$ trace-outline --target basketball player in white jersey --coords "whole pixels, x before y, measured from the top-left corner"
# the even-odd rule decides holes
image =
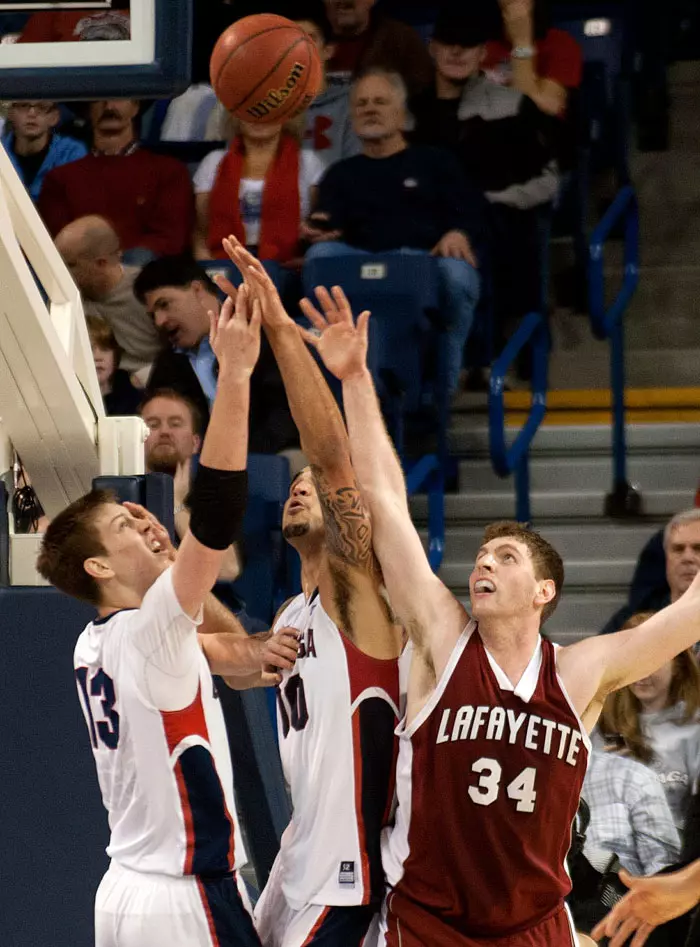
[[[243,889],[239,890],[237,872],[245,860],[235,813],[232,769],[224,723],[211,674],[256,676],[272,655],[259,640],[220,634],[198,635],[205,599],[217,577],[224,552],[237,537],[245,510],[249,381],[260,350],[260,312],[242,292],[234,310],[229,302],[212,324],[211,343],[220,365],[218,390],[191,497],[191,521],[174,561],[160,524],[138,507],[118,504],[108,492],[94,491],[67,507],[47,529],[38,563],[39,572],[62,591],[96,605],[100,616],[82,632],[75,649],[75,677],[111,831],[108,853],[112,861],[96,895],[96,947],[252,947],[259,944]],[[281,664],[290,667],[297,648],[287,650],[290,660]],[[223,610],[212,607],[215,627]]]
[[[413,647],[406,715],[399,728],[398,813],[383,853],[390,892],[384,905],[382,942],[395,947],[505,947],[568,947],[575,942],[563,903],[570,886],[564,865],[588,754],[588,732],[595,725],[607,694],[646,676],[700,639],[700,575],[680,600],[635,629],[588,639],[558,649],[540,636],[540,625],[556,604],[564,574],[560,557],[544,539],[515,523],[489,526],[469,581],[473,619],[432,571],[410,516],[402,471],[385,428],[367,364],[368,314],[361,315],[356,326],[347,304],[326,310],[325,317],[307,305],[305,310],[319,334],[304,332],[331,372],[341,379],[353,464],[372,516],[374,544],[394,611],[411,636]]]
[[[279,745],[285,774],[291,790],[293,815],[281,842],[281,850],[254,914],[264,947],[356,947],[363,942],[383,889],[380,854],[380,831],[387,821],[392,797],[396,743],[394,733],[399,713],[398,657],[404,639],[384,599],[381,575],[372,551],[372,527],[351,467],[346,429],[337,405],[317,365],[283,307],[274,286],[260,264],[236,242],[223,243],[261,303],[263,325],[280,368],[294,420],[300,432],[302,448],[311,465],[293,480],[283,516],[284,535],[301,557],[303,591],[280,611],[275,627],[289,626],[299,629],[299,650],[294,671],[284,673],[278,692]]]

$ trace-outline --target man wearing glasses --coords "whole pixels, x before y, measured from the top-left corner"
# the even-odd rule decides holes
[[[38,199],[45,176],[50,170],[85,156],[88,150],[83,143],[55,132],[60,116],[56,103],[44,101],[20,101],[11,103],[8,111],[6,132],[2,138],[2,142],[25,187],[34,201]]]

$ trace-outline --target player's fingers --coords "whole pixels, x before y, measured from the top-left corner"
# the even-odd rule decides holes
[[[630,888],[634,887],[636,882],[640,880],[637,876],[633,876],[626,869],[621,869],[619,873],[619,877],[625,885],[626,887]]]
[[[642,947],[647,941],[649,937],[655,928],[648,924],[642,923],[634,937],[629,947]]]
[[[222,274],[214,274],[212,278],[216,285],[223,293],[232,298],[235,299],[237,294],[237,289],[231,281]]]
[[[343,290],[340,286],[336,285],[331,288],[332,297],[343,321],[353,321],[351,306]]]
[[[357,329],[366,344],[368,340],[368,326],[371,313],[367,309],[358,316],[357,325]]]
[[[319,341],[320,337],[313,332],[301,326],[297,326],[297,329],[303,340],[314,348],[318,348]]]
[[[276,672],[267,671],[263,671],[261,675],[261,686],[268,687],[272,687],[279,686],[282,681],[282,675]]]
[[[318,301],[323,311],[327,321],[332,324],[339,321],[339,314],[335,303],[326,287],[322,286],[317,286],[314,291]]]
[[[139,519],[150,518],[151,515],[147,509],[140,504],[135,503],[131,501],[124,501],[122,505],[136,518]]]
[[[239,323],[247,324],[249,320],[249,314],[250,310],[249,306],[250,292],[248,285],[244,282],[240,287],[236,298],[235,307],[231,306],[225,324],[231,321]],[[233,301],[225,300],[224,307]]]
[[[624,947],[629,939],[639,926],[639,922],[637,918],[633,917],[627,917],[620,925],[614,934],[610,939],[609,947]]]
[[[308,298],[304,297],[300,301],[299,305],[301,310],[306,317],[316,329],[323,330],[327,327],[328,323],[324,317],[311,302]]]
[[[249,327],[255,336],[259,333],[262,319],[262,309],[260,301],[257,297],[253,299],[249,323]]]

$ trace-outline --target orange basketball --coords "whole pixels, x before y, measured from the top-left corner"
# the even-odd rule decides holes
[[[316,48],[310,37],[291,20],[272,14],[260,14],[243,18],[232,25],[221,35],[215,46],[210,63],[211,82],[218,98],[227,109],[243,121],[262,124],[283,122],[305,109],[318,93],[322,78],[322,68]]]

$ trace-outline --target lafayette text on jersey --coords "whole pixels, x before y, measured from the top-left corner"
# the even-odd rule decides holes
[[[557,674],[555,647],[543,638],[515,689],[483,645],[475,622],[466,627],[431,698],[409,726],[400,725],[396,824],[383,838],[383,859],[388,882],[393,889],[388,896],[389,931],[393,917],[420,942],[459,946],[472,938],[506,937],[533,927],[560,910],[571,887],[565,864],[591,744]]]
[[[380,852],[380,833],[388,819],[393,795],[397,744],[395,730],[399,717],[398,660],[378,660],[363,653],[338,629],[314,594],[308,602],[301,593],[286,608],[274,626],[298,628],[300,647],[294,670],[284,673],[278,692],[278,722],[281,759],[293,802],[292,819],[282,838],[280,854],[283,894],[294,908],[309,904],[345,906],[366,904],[382,895],[383,887]]]
[[[208,664],[197,643],[196,622],[182,611],[173,588],[170,568],[150,587],[139,609],[124,610],[90,623],[79,637],[74,654],[75,677],[111,831],[107,855],[131,870],[175,876],[224,874],[246,863],[235,811],[232,769],[224,720]],[[176,709],[158,709],[169,703]],[[167,693],[166,701],[154,695]]]

